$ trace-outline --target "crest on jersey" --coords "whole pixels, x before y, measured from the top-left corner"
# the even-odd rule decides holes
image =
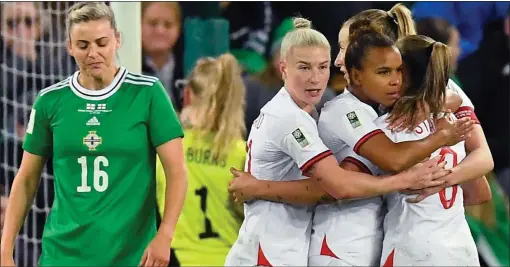
[[[346,115],[351,125],[354,129],[361,126],[361,123],[358,118],[355,112],[353,111]]]
[[[304,148],[305,147],[310,144],[309,143],[309,142],[303,133],[298,127],[297,129],[292,132],[292,134],[294,138],[298,143],[300,146]]]
[[[96,131],[89,131],[88,135],[83,138],[83,144],[87,146],[90,152],[91,151],[95,151],[98,146],[102,144],[102,137],[98,136],[96,133]]]

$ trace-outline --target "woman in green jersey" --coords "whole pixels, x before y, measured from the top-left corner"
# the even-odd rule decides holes
[[[76,3],[67,13],[68,53],[73,56],[80,69],[74,75],[54,85],[40,91],[32,110],[25,139],[23,160],[12,186],[1,243],[1,266],[14,266],[13,257],[14,242],[36,193],[41,172],[48,157],[53,155],[55,198],[51,212],[46,222],[42,240],[42,253],[38,263],[43,266],[162,266],[168,264],[171,256],[167,248],[172,240],[175,226],[183,205],[187,184],[182,145],[183,131],[165,89],[157,78],[132,73],[115,64],[115,55],[120,46],[120,35],[117,30],[113,10],[102,2]],[[156,230],[155,177],[156,153],[161,160],[167,185],[165,199],[166,204],[161,226]]]
[[[228,53],[216,58],[205,58],[198,61],[188,80],[184,96],[184,103],[185,107],[181,115],[181,120],[185,129],[184,148],[189,184],[183,211],[178,221],[172,246],[178,261],[182,266],[223,266],[226,256],[237,237],[242,220],[242,206],[233,204],[228,194],[228,186],[231,179],[230,166],[237,166],[243,168],[246,154],[244,114],[245,89],[241,76],[241,71],[234,57]],[[165,185],[163,169],[160,164],[157,170],[158,205],[161,212],[165,204],[163,200]]]

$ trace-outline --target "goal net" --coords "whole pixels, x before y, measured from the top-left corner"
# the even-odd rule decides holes
[[[1,21],[0,64],[0,95],[1,99],[0,116],[1,129],[0,144],[0,188],[4,196],[9,195],[14,177],[18,170],[22,154],[22,144],[30,110],[36,95],[38,91],[63,79],[72,74],[76,69],[74,62],[67,54],[66,48],[65,13],[73,2],[2,2],[0,8]],[[41,177],[37,196],[17,239],[14,256],[17,266],[36,266],[40,254],[42,231],[53,201],[54,190],[51,164],[47,164]],[[7,200],[3,196],[2,203]]]

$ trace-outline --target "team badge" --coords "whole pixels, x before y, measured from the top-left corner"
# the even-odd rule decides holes
[[[362,125],[358,118],[355,112],[353,111],[346,115],[351,125],[354,129]]]
[[[303,133],[298,127],[297,129],[292,132],[292,134],[294,138],[298,143],[302,147],[304,148],[305,147],[310,144],[309,143],[309,142]]]
[[[91,151],[95,151],[97,147],[101,144],[102,144],[102,137],[98,136],[96,133],[96,131],[89,131],[88,135],[87,136],[83,138],[83,144],[87,146],[90,152]]]

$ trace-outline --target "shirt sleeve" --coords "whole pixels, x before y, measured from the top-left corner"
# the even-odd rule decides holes
[[[297,164],[303,173],[306,174],[310,167],[322,159],[332,155],[332,152],[327,148],[319,137],[317,126],[312,117],[303,111],[296,115],[293,119],[289,119],[284,123],[280,129],[282,130],[281,137],[281,149],[291,157]]]
[[[51,155],[52,145],[52,134],[50,126],[49,114],[45,107],[45,98],[41,95],[39,95],[36,100],[32,108],[27,126],[25,138],[23,145],[23,149],[28,152],[37,155],[45,157]]]
[[[150,139],[154,147],[156,147],[170,140],[184,136],[183,130],[171,101],[163,86],[158,79],[151,88],[151,92],[149,116],[149,129]]]
[[[368,160],[363,157],[360,156],[350,149],[349,151],[341,151],[342,155],[341,155],[343,158],[342,162],[348,162],[353,164],[357,166],[363,173],[367,173],[368,174],[373,175],[377,173],[377,167]]]
[[[324,130],[335,137],[344,141],[349,147],[353,148],[354,152],[359,154],[359,148],[368,140],[372,137],[383,132],[373,121],[378,118],[375,112],[357,103],[353,103],[345,101],[339,101],[331,104],[335,105],[335,106],[323,111],[319,120],[319,128]]]
[[[453,81],[450,79],[447,85],[447,89],[450,90],[454,91],[456,93],[461,97],[462,101],[461,105],[458,110],[454,113],[457,118],[460,119],[465,117],[469,117],[477,123],[479,123],[479,121],[474,111],[474,106],[472,102],[462,89]]]

